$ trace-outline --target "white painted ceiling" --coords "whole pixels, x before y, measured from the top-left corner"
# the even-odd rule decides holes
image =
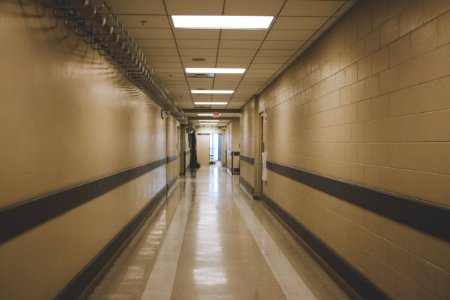
[[[175,103],[183,109],[200,108],[192,103],[196,101],[229,101],[228,106],[214,106],[215,108],[238,109],[259,90],[270,81],[297,55],[302,52],[354,4],[356,0],[339,1],[335,0],[166,0],[107,0],[113,12],[132,34],[165,87],[170,93]],[[257,15],[276,16],[269,30],[206,30],[174,29],[171,23],[170,15]],[[212,78],[188,78],[183,70],[187,67],[226,67],[247,68],[247,73],[236,75],[219,74]],[[190,89],[231,89],[236,91],[233,95],[191,95]],[[202,62],[193,61],[192,58],[204,58]]]

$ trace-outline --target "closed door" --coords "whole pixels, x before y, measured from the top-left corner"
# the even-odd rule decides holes
[[[198,163],[202,166],[207,166],[209,165],[210,145],[210,135],[208,134],[198,134],[197,137],[197,157]]]

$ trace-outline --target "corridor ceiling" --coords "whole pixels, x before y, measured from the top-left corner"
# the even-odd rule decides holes
[[[146,56],[150,65],[155,71],[176,104],[183,109],[206,108],[194,105],[194,101],[227,101],[228,105],[213,107],[220,109],[238,109],[277,75],[351,7],[357,1],[317,0],[308,1],[302,0],[135,0],[131,1],[117,0],[107,0],[113,12],[131,33]],[[276,16],[269,30],[232,30],[178,29],[172,27],[171,15],[237,15]],[[184,71],[186,67],[208,67],[247,68],[245,74],[216,74],[214,78],[190,78]],[[235,90],[234,95],[203,95],[191,94],[191,89],[226,89]]]

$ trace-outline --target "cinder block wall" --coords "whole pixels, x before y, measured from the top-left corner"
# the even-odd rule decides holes
[[[166,120],[160,119],[160,109],[145,95],[131,84],[101,57],[82,41],[73,37],[63,25],[52,18],[50,9],[41,17],[40,1],[21,1],[1,1],[0,6],[0,35],[2,39],[0,50],[0,192],[0,210],[44,195],[82,184],[161,159],[166,158]],[[0,245],[0,299],[52,299],[149,201],[166,183],[166,167],[162,165],[154,170],[24,233]],[[175,121],[171,120],[170,132],[175,125]]]
[[[270,161],[340,180],[412,197],[450,209],[450,20],[450,1],[384,1],[361,1],[278,78],[260,94],[260,110],[268,109],[265,140]],[[277,203],[391,297],[402,299],[450,299],[450,244],[445,241],[391,220],[272,172],[262,190]],[[247,104],[243,111],[245,116],[251,104]]]

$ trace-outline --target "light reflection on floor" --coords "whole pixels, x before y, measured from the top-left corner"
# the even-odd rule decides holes
[[[283,253],[317,299],[346,299],[346,296],[326,274],[289,235],[266,210],[262,204],[249,198],[239,187],[238,176],[228,174],[224,168],[215,165],[201,168],[192,176],[188,176],[178,181],[178,187],[168,201],[142,232],[140,236],[124,253],[92,294],[90,299],[140,299],[146,286],[155,263],[159,256],[159,250],[179,204],[189,201],[190,206],[183,238],[177,242],[182,243],[178,263],[175,270],[171,299],[285,299],[286,296],[263,255],[267,250],[264,245],[269,244],[263,239],[273,239],[279,248],[278,252]],[[236,204],[237,199],[247,206],[267,231],[258,245],[249,230]],[[162,287],[167,283],[161,282]]]

